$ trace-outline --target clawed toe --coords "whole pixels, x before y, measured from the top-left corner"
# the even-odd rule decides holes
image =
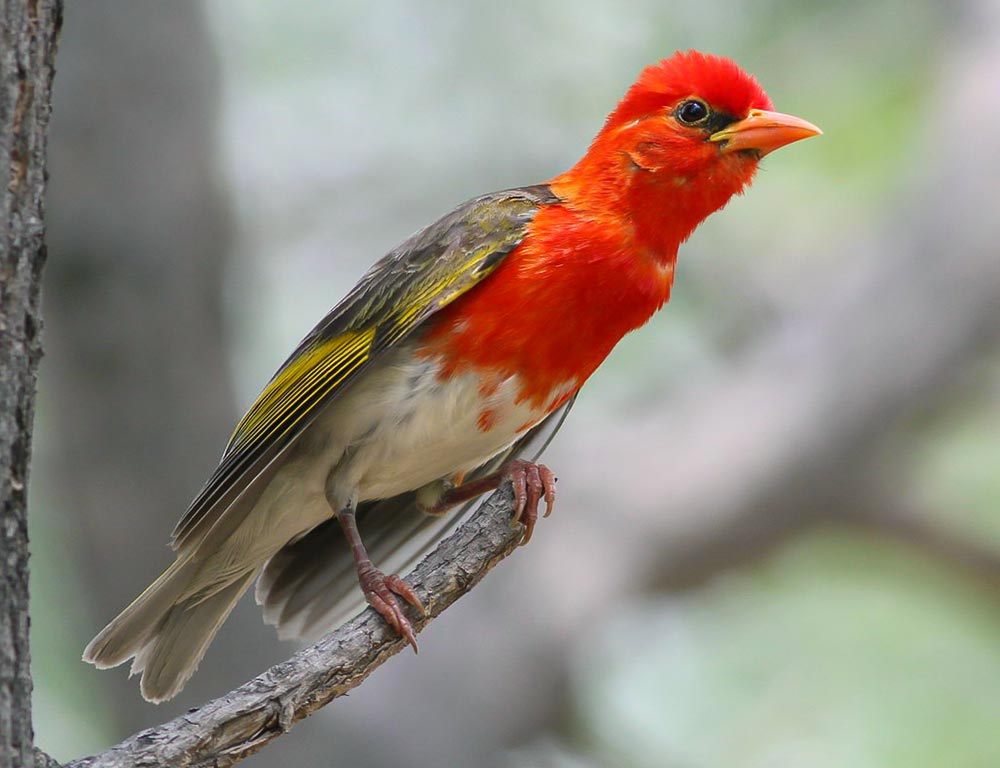
[[[387,575],[370,566],[359,572],[359,579],[362,591],[367,601],[405,640],[413,648],[414,652],[418,651],[416,640],[411,623],[404,613],[399,598],[415,608],[423,615],[427,615],[427,610],[413,589],[396,574]]]
[[[527,544],[531,538],[538,516],[538,506],[541,499],[545,500],[546,507],[545,516],[549,516],[553,510],[556,496],[556,478],[548,467],[523,460],[514,460],[507,465],[506,470],[512,484],[515,499],[513,521],[521,523],[525,529],[521,544]]]

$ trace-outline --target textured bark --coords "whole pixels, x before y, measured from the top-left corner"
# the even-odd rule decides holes
[[[38,748],[34,748],[34,759],[33,768],[60,768],[60,763]]]
[[[361,684],[373,670],[407,646],[403,640],[371,609],[315,644],[226,695],[158,727],[145,730],[101,754],[69,763],[66,768],[126,768],[136,765],[181,768],[200,766],[227,767],[250,755],[329,702]],[[510,523],[513,495],[508,487],[495,494],[465,523],[420,563],[407,580],[414,587],[429,611],[429,617],[412,621],[417,633],[432,619],[471,589],[492,567],[517,547],[523,529]]]
[[[7,1],[0,3],[0,175],[3,185],[2,235],[0,239],[0,766],[26,766],[34,762],[31,705],[28,599],[28,554],[26,498],[37,367],[41,356],[39,303],[41,271],[45,261],[44,197],[46,180],[46,146],[56,45],[62,10],[59,0],[31,2]]]

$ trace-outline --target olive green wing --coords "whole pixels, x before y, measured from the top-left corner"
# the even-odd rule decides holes
[[[385,351],[400,343],[427,319],[489,276],[525,236],[527,226],[540,207],[558,201],[545,185],[492,193],[469,201],[405,241],[373,266],[354,289],[308,334],[288,358],[238,424],[219,465],[173,532],[172,546],[178,550],[200,540],[233,505],[251,507],[279,467],[281,454],[331,400]]]

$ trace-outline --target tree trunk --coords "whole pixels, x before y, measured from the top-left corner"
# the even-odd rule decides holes
[[[30,2],[0,1],[0,168],[4,188],[0,243],[0,562],[0,768],[32,764],[33,736],[31,717],[31,682],[29,640],[26,490],[34,410],[36,371],[41,354],[39,305],[41,272],[45,259],[44,196],[46,180],[46,144],[56,43],[62,12],[60,0]]]

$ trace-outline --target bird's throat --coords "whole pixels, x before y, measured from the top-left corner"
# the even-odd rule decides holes
[[[606,220],[613,226],[629,230],[637,248],[672,266],[679,247],[708,216],[725,206],[733,196],[741,193],[752,180],[757,168],[757,159],[737,154],[722,156],[712,147],[712,161],[699,165],[655,165],[639,163],[631,153],[611,148],[589,152],[571,169],[550,181],[551,190],[564,201],[564,205],[583,216]]]

